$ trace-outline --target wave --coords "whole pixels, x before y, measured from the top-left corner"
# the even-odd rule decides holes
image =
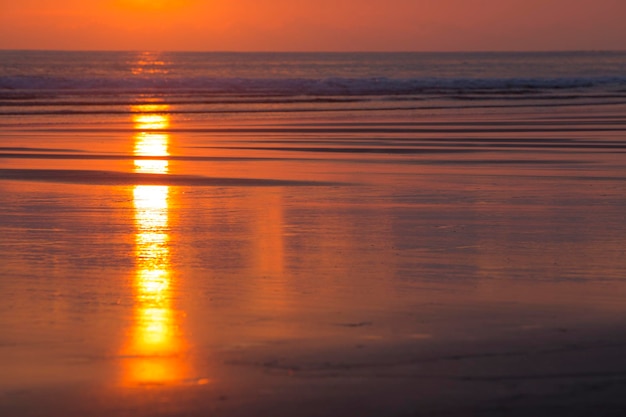
[[[399,79],[379,77],[371,78],[333,78],[313,79],[291,78],[211,78],[203,77],[181,78],[170,77],[74,78],[34,76],[0,76],[0,93],[3,98],[29,98],[47,94],[53,96],[68,94],[74,95],[87,94],[108,95],[154,93],[200,95],[215,95],[268,96],[394,96],[428,94],[478,94],[482,93],[499,94],[528,94],[559,90],[603,88],[626,93],[626,77],[531,78],[413,78]]]
[[[95,185],[153,185],[176,186],[203,186],[216,187],[233,186],[237,187],[250,186],[258,187],[293,186],[333,186],[348,185],[343,183],[308,180],[298,180],[251,178],[237,178],[209,177],[193,175],[152,174],[142,173],[129,173],[113,171],[88,170],[50,169],[0,169],[0,180],[48,182]]]
[[[316,106],[314,107],[272,106],[254,108],[241,106],[235,107],[188,109],[166,110],[168,111],[139,110],[132,112],[137,114],[142,113],[165,113],[171,115],[188,115],[255,114],[335,112],[365,112],[424,111],[486,109],[554,108],[561,107],[605,106],[626,105],[626,94],[618,97],[622,100],[615,100],[616,96],[610,96],[604,99],[587,100],[573,101],[571,97],[565,100],[550,102],[538,102],[534,99],[532,103],[521,102],[519,97],[515,95],[515,100],[509,100],[509,103],[487,104],[477,104],[473,102],[462,105],[453,104],[433,105],[371,105],[364,107],[349,106],[333,107]],[[52,101],[46,104],[40,104],[39,107],[47,106],[48,109],[29,110],[29,106],[9,106],[9,110],[0,110],[0,116],[95,116],[128,115],[128,109],[93,109],[90,105],[77,109],[66,108],[58,103]],[[5,107],[6,102],[2,102],[0,96],[0,109]],[[248,103],[243,99],[238,104],[243,105]],[[449,97],[458,101],[459,97]]]

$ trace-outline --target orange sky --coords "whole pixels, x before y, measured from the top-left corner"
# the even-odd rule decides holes
[[[194,50],[301,51],[472,50],[626,49],[626,0],[276,0],[0,0],[0,49]]]

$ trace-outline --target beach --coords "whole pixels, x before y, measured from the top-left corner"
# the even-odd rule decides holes
[[[0,76],[0,287],[5,299],[0,308],[0,416],[54,416],[618,416],[626,410],[626,305],[626,164],[626,80],[617,76],[626,54],[514,55],[235,55],[69,55],[79,64],[75,69],[53,69],[68,56],[4,53],[15,63]],[[559,59],[579,65],[568,74],[549,70],[565,67]],[[33,73],[16,73],[21,65]]]

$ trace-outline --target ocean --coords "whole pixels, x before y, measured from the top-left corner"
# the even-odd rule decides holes
[[[77,116],[89,114],[90,118],[123,120],[129,106],[161,101],[174,106],[168,113],[203,120],[221,115],[264,113],[263,118],[289,112],[349,112],[364,111],[378,115],[390,116],[399,111],[412,112],[411,116],[447,110],[464,111],[483,109],[487,112],[507,108],[596,104],[601,105],[619,104],[623,101],[626,82],[626,54],[622,52],[500,53],[181,53],[2,51],[0,55],[0,96],[3,116],[39,116],[52,115]]]
[[[619,415],[624,410],[626,259],[626,52],[336,53],[252,53],[0,51],[0,360],[0,414],[10,416],[169,416],[188,415],[257,416],[396,415],[500,416],[583,415]]]

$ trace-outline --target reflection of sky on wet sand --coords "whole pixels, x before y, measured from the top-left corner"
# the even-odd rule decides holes
[[[136,185],[133,190],[133,200],[135,227],[135,254],[137,267],[133,285],[135,308],[134,319],[124,353],[127,358],[124,376],[124,383],[129,385],[142,384],[161,384],[180,380],[185,377],[185,368],[181,360],[181,353],[185,348],[185,343],[180,333],[178,320],[180,314],[172,304],[173,276],[170,263],[169,232],[169,187],[156,185]],[[135,156],[164,158],[168,155],[169,134],[159,130],[169,127],[169,116],[165,113],[167,105],[139,105],[132,108],[134,125],[136,132],[134,136],[134,152]],[[167,174],[169,169],[167,159],[137,159],[135,163],[135,173]]]
[[[431,387],[437,401],[448,401],[450,383],[464,395],[467,381],[448,378],[460,375],[476,382],[490,374],[526,375],[528,362],[550,375],[593,371],[608,347],[623,343],[619,331],[588,337],[587,329],[621,321],[624,316],[624,227],[623,164],[614,154],[586,153],[589,179],[572,181],[586,173],[566,165],[465,164],[475,154],[451,154],[452,165],[436,160],[421,165],[421,154],[399,164],[353,156],[355,161],[318,158],[294,161],[287,153],[282,160],[213,158],[213,145],[225,142],[284,140],[293,134],[279,133],[273,138],[234,131],[220,136],[211,131],[187,131],[171,120],[167,105],[153,104],[132,107],[133,132],[112,130],[113,143],[130,149],[130,158],[124,159],[127,177],[191,173],[208,177],[283,178],[296,175],[340,181],[359,177],[360,184],[336,186],[228,186],[96,185],[0,181],[3,223],[2,268],[4,304],[0,307],[0,382],[5,400],[31,404],[38,416],[42,397],[36,387],[69,387],[68,411],[56,415],[157,415],[170,397],[179,407],[169,415],[199,415],[185,408],[190,394],[212,411],[217,403],[234,408],[266,397],[278,404],[323,386],[340,396],[336,381],[360,399],[400,385],[413,395],[417,379]],[[123,394],[91,414],[75,412],[86,396],[74,388],[79,385]],[[73,132],[71,147],[98,155],[102,134],[91,138]],[[551,377],[520,387],[520,396],[535,395],[535,383],[553,384]],[[566,346],[582,346],[560,365],[553,363]],[[494,352],[531,351],[527,357],[490,355]],[[507,149],[489,152],[500,158],[521,157]],[[380,364],[390,364],[395,376],[386,377]],[[625,368],[620,349],[620,360],[605,369]],[[90,158],[76,163],[100,169]],[[264,150],[249,150],[247,156],[265,156]],[[360,391],[364,380],[372,384],[366,395]],[[263,415],[255,410],[227,415]],[[73,160],[51,160],[75,168]],[[11,146],[35,146],[25,141]],[[46,148],[45,137],[36,146]]]

